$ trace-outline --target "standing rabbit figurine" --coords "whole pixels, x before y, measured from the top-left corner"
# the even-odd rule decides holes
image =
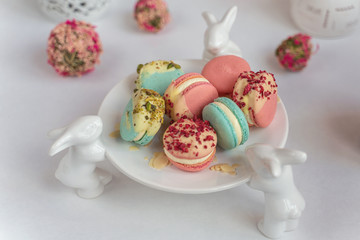
[[[208,12],[203,12],[202,16],[203,16],[206,22],[208,27],[205,32],[204,40],[205,48],[203,54],[203,59],[207,61],[215,57],[223,55],[234,55],[242,57],[242,54],[240,49],[234,42],[230,40],[229,35],[232,26],[236,18],[237,12],[237,8],[238,7],[234,6],[228,10],[222,19],[219,22],[214,15]]]
[[[301,214],[305,207],[305,203],[304,199],[296,187],[294,183],[291,165],[305,162],[307,157],[305,152],[286,149],[276,148],[269,145],[261,144],[255,144],[246,148],[246,154],[251,165],[255,172],[248,185],[253,188],[264,192],[265,196],[265,209],[264,218],[258,224],[259,230],[266,236],[270,238],[279,238],[284,231],[291,231],[296,229]]]
[[[83,198],[94,198],[100,195],[104,191],[104,186],[111,181],[112,175],[96,167],[96,163],[105,160],[105,149],[99,138],[102,132],[103,126],[102,119],[98,116],[83,116],[73,122],[68,126],[50,131],[48,135],[51,138],[58,138],[51,147],[49,151],[49,155],[52,156],[68,148],[68,151],[60,162],[60,163],[55,173],[56,178],[60,180],[65,185],[76,189],[77,194]]]

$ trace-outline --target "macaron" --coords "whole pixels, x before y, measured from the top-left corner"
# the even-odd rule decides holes
[[[193,172],[201,171],[209,166],[213,160],[215,153],[216,153],[217,137],[215,130],[210,126],[209,122],[198,119],[191,119],[184,117],[178,120],[169,126],[164,133],[163,138],[163,149],[165,154],[173,165],[181,170]]]
[[[249,135],[249,127],[247,123],[246,119],[241,109],[237,106],[235,102],[228,98],[224,97],[216,98],[213,103],[211,103],[204,107],[202,114],[203,120],[209,121],[211,126],[214,128],[217,134],[218,141],[218,145],[224,149],[232,149],[240,145],[245,143],[248,139]]]
[[[249,126],[266,127],[271,123],[274,118],[276,112],[277,106],[277,84],[273,74],[265,71],[253,72],[247,72],[241,73],[234,87],[232,95],[232,100],[240,107],[244,114],[248,122]]]
[[[184,74],[184,73],[180,65],[172,61],[156,60],[158,61],[153,61],[149,63],[143,64],[138,64],[137,70],[138,76],[135,82],[138,89],[142,88],[149,89],[153,90],[157,92],[161,95],[163,95],[165,91],[172,81]]]
[[[134,142],[141,145],[145,145],[149,143],[153,138],[160,128],[164,118],[165,108],[165,104],[163,99],[160,94],[152,90],[146,89],[136,89],[132,97],[127,104],[125,109],[121,118],[120,127],[120,134],[122,139],[130,142]]]
[[[233,55],[222,55],[224,56],[219,56],[212,59],[204,66],[201,73],[208,81],[214,85],[218,92],[220,96],[224,96],[232,93],[235,84],[237,80],[240,73],[251,70],[249,65],[247,61],[240,57]]]
[[[175,121],[179,119],[183,116],[187,116],[189,118],[197,117],[201,118],[201,113],[203,108],[208,104],[218,97],[218,93],[215,87],[204,77],[198,73],[186,73],[175,80],[171,82],[171,83],[164,93],[165,104],[166,108],[166,114]]]

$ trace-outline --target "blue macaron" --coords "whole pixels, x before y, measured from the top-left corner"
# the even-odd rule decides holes
[[[140,65],[138,68],[138,74],[139,72],[138,78],[136,81],[137,88],[142,88],[149,89],[153,90],[157,92],[161,95],[164,95],[165,91],[172,81],[184,74],[184,72],[179,65],[171,61],[158,60],[144,65]]]
[[[133,139],[135,139],[138,134],[135,130],[134,128],[133,121],[133,103],[131,98],[130,100],[126,106],[126,107],[123,112],[123,114],[121,118],[120,127],[120,134],[122,139],[126,141],[133,141]]]
[[[204,107],[202,114],[203,120],[206,120],[210,122],[210,124],[216,131],[218,139],[218,145],[224,149],[232,149],[246,142],[249,136],[249,127],[245,117],[241,109],[231,99],[224,97],[220,97],[216,99],[211,103]]]

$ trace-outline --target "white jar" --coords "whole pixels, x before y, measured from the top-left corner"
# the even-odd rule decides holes
[[[97,19],[103,15],[107,8],[109,4],[110,0],[38,0],[40,6],[42,11],[47,15],[54,20],[58,22],[75,19],[78,20],[89,21],[93,21]]]
[[[298,26],[301,29],[306,33],[314,36],[323,37],[337,37],[345,35],[353,31],[359,23],[360,9],[360,0],[291,0],[291,14],[294,21]]]

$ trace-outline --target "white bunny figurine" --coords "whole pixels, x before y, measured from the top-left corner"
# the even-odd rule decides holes
[[[237,12],[237,6],[234,6],[228,10],[222,19],[219,22],[214,15],[208,12],[203,12],[202,16],[203,16],[206,22],[208,27],[205,32],[204,40],[205,48],[203,54],[203,59],[207,61],[215,57],[223,55],[234,55],[242,57],[242,54],[240,49],[234,42],[230,40],[229,35],[232,26],[236,18]]]
[[[265,196],[265,207],[264,218],[258,224],[259,230],[266,236],[270,238],[280,238],[284,231],[288,231],[295,230],[302,212],[305,207],[305,203],[304,199],[296,187],[294,183],[291,165],[305,162],[307,158],[306,153],[299,151],[279,148],[275,148],[269,145],[261,144],[255,144],[246,148],[246,153],[249,162],[255,172],[248,185],[253,188],[264,192]]]
[[[102,119],[98,116],[83,116],[73,122],[65,127],[50,131],[48,135],[51,138],[58,138],[51,147],[49,151],[49,155],[52,156],[68,148],[68,151],[62,159],[55,173],[56,178],[60,180],[65,185],[76,189],[77,194],[83,198],[94,198],[100,195],[104,191],[104,186],[111,181],[112,175],[96,167],[96,163],[105,160],[105,149],[99,138],[102,132],[103,126]]]

